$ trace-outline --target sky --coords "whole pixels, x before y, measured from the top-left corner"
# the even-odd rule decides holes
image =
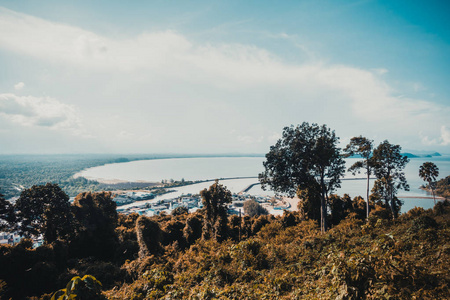
[[[0,0],[0,154],[103,153],[265,153],[280,137],[284,127],[304,122],[325,124],[337,133],[342,147],[354,136],[362,135],[379,143],[386,139],[408,151],[436,151],[450,154],[450,1],[337,1],[333,0],[281,1],[62,1]]]

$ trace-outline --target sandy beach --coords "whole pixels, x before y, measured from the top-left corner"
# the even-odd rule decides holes
[[[298,211],[298,202],[301,200],[296,196],[292,198],[287,197],[283,197],[283,200],[289,203],[290,205],[289,211]]]

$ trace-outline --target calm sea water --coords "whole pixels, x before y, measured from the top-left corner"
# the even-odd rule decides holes
[[[89,179],[124,180],[127,181],[140,181],[159,182],[172,179],[177,180],[185,179],[190,181],[223,178],[248,177],[257,177],[259,172],[263,170],[263,157],[225,157],[221,158],[184,158],[164,159],[146,160],[112,164],[91,168],[78,173],[76,176],[82,176]]]
[[[206,158],[164,159],[137,161],[105,165],[85,170],[75,175],[91,179],[159,182],[164,179],[184,180],[204,180],[220,178],[255,177],[255,179],[250,178],[242,179],[225,180],[221,182],[233,192],[239,192],[251,184],[256,183],[258,174],[263,171],[263,165],[264,157],[227,157],[225,158]],[[399,191],[398,196],[405,202],[402,211],[406,211],[416,206],[431,208],[434,204],[432,199],[407,197],[429,197],[428,193],[419,188],[424,183],[418,175],[420,165],[427,161],[431,161],[439,167],[440,173],[439,179],[450,175],[450,155],[430,158],[411,158],[405,169],[405,174],[410,187],[410,191]],[[342,195],[346,193],[353,197],[360,195],[365,198],[366,190],[366,180],[343,180],[340,188],[335,193]],[[212,181],[178,188],[176,192],[165,197],[175,197],[185,194],[196,193],[212,184]],[[256,195],[273,195],[272,191],[263,191],[260,186],[256,185],[248,193]],[[365,178],[365,173],[354,176],[347,172],[346,178]],[[346,161],[347,167],[359,159],[351,158]],[[370,188],[372,188],[373,180],[370,181]]]

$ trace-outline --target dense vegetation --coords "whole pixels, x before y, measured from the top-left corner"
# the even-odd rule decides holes
[[[69,196],[74,196],[82,191],[89,190],[95,191],[103,188],[97,181],[89,181],[83,178],[72,179],[72,175],[86,168],[92,167],[115,162],[122,162],[128,160],[119,156],[107,155],[4,155],[0,157],[0,188],[2,193],[8,198],[18,196],[23,189],[29,188],[34,185],[41,185],[50,182],[58,184]]]
[[[450,176],[448,176],[438,181],[436,185],[436,194],[447,199],[449,199],[450,197]]]
[[[250,200],[246,200],[243,204],[243,207],[245,214],[251,217],[257,216],[260,215],[267,215],[268,213],[267,209],[266,209],[254,199],[248,199]]]
[[[83,178],[72,178],[73,175],[87,168],[98,166],[111,163],[120,163],[138,160],[153,159],[195,157],[195,155],[130,155],[83,155],[80,154],[76,155],[0,155],[0,192],[4,194],[6,199],[13,197],[19,196],[22,190],[29,188],[34,185],[42,185],[48,182],[58,184],[71,198],[82,192],[89,191],[99,191],[117,189],[128,189],[141,188],[149,185],[141,183],[103,184]],[[167,186],[172,186],[169,182]]]
[[[384,201],[383,206],[388,208],[393,219],[398,217],[402,203],[396,196],[399,189],[409,190],[404,171],[405,166],[410,161],[407,157],[401,154],[401,146],[392,144],[385,140],[373,149],[373,141],[361,136],[352,138],[342,153],[338,145],[339,137],[325,125],[304,122],[300,125],[285,127],[281,137],[266,155],[266,159],[263,163],[265,170],[258,175],[263,189],[268,186],[275,192],[287,194],[291,197],[295,195],[302,199],[301,208],[312,220],[320,220],[321,231],[325,233],[329,228],[327,215],[330,209],[330,197],[336,189],[340,187],[341,179],[345,172],[344,158],[356,154],[361,156],[364,160],[359,161],[348,169],[352,173],[364,168],[368,177],[373,173],[376,177],[371,195],[366,197],[366,218],[369,214],[371,203]]]
[[[399,215],[400,202],[395,195],[399,189],[408,189],[403,170],[409,159],[400,153],[401,147],[384,141],[375,149],[372,141],[364,137],[352,138],[343,155],[337,147],[338,137],[324,125],[305,123],[296,127],[285,127],[282,137],[266,156],[265,170],[259,177],[263,186],[268,185],[276,191],[298,196],[301,200],[296,212],[285,211],[282,216],[269,215],[257,202],[251,200],[244,203],[245,216],[228,215],[227,205],[232,201],[231,193],[217,181],[200,192],[203,208],[191,214],[184,208],[176,208],[170,215],[162,214],[151,218],[137,214],[119,215],[109,192],[82,192],[71,203],[64,189],[92,184],[92,190],[102,187],[96,182],[73,183],[67,176],[87,166],[109,162],[104,158],[83,160],[76,167],[70,160],[47,163],[42,172],[54,175],[53,183],[28,186],[43,179],[37,175],[20,182],[28,174],[35,174],[39,163],[13,166],[0,175],[9,188],[17,186],[23,190],[15,203],[9,202],[0,194],[0,226],[2,230],[18,232],[28,238],[41,236],[45,244],[33,249],[33,241],[26,238],[14,246],[0,245],[0,298],[67,299],[444,299],[450,297],[450,205],[448,201],[438,202],[430,211],[416,208]],[[376,179],[371,195],[365,198],[333,195],[344,172],[343,156],[360,155],[363,159],[352,166],[349,171],[365,170],[367,175],[374,174]],[[448,193],[448,177],[437,184],[436,193]],[[420,175],[432,184],[432,168],[422,167]],[[22,175],[6,176],[20,169]],[[186,183],[168,182],[172,186]],[[59,171],[51,171],[59,164]]]
[[[30,240],[24,240],[14,246],[0,246],[0,297],[17,299],[31,297],[50,298],[52,293],[66,286],[71,287],[87,273],[102,282],[103,292],[95,294],[92,299],[216,299],[403,299],[407,298],[426,299],[444,299],[450,297],[449,285],[450,276],[450,202],[439,202],[432,210],[414,209],[394,220],[382,202],[373,206],[368,223],[365,222],[365,207],[363,198],[331,196],[335,213],[327,216],[329,224],[334,224],[328,232],[321,233],[318,221],[309,220],[302,212],[285,212],[280,218],[269,215],[250,217],[226,216],[222,208],[229,195],[223,187],[217,183],[202,192],[205,208],[193,214],[181,210],[173,215],[162,215],[150,218],[134,214],[126,216],[117,213],[108,193],[83,193],[77,196],[67,215],[72,223],[73,232],[56,231],[57,240],[51,234],[42,247],[33,248]],[[35,225],[44,234],[55,225]],[[54,185],[45,185],[59,198],[58,187]],[[29,197],[30,190],[22,198]]]

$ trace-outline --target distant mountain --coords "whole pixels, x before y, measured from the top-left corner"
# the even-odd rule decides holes
[[[443,156],[438,152],[435,152],[420,150],[404,149],[405,151],[406,152],[402,154],[404,155],[408,155],[409,154],[414,155],[410,157],[420,157],[424,158],[429,157],[427,158]]]
[[[429,154],[414,154],[407,152],[401,154],[408,157],[409,158],[427,158],[443,156],[440,153],[436,152]]]
[[[417,158],[421,156],[414,155],[416,154],[408,153],[403,153],[401,154],[409,158]]]
[[[425,154],[414,154],[409,152],[405,152],[401,154],[409,158],[427,158],[443,156],[440,153],[436,152],[429,154],[423,153]],[[358,154],[357,154],[350,156],[350,158],[362,158],[362,156]]]

